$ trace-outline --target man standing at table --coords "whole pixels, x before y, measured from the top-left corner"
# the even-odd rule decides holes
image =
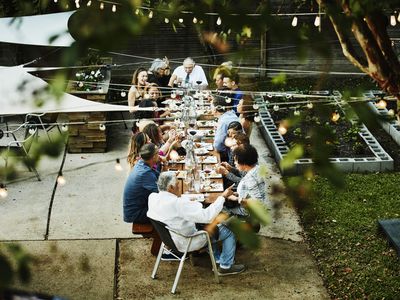
[[[196,227],[196,223],[200,223],[207,224],[212,222],[221,211],[226,198],[233,194],[231,187],[227,189],[210,205],[206,208],[203,208],[202,204],[196,201],[192,201],[187,198],[180,198],[181,194],[178,181],[174,172],[169,171],[161,173],[157,183],[160,193],[152,193],[149,197],[149,209],[147,214],[149,218],[162,222],[183,235],[191,235],[198,231]],[[219,265],[218,271],[219,275],[231,275],[240,273],[245,270],[245,266],[240,264],[234,264],[235,253],[236,249],[236,239],[232,231],[222,224],[217,224],[218,239],[213,239],[214,242],[218,241],[222,241],[222,251],[220,254],[217,247],[213,247],[214,254],[216,261]],[[206,246],[207,242],[204,234],[193,238],[189,251],[193,251],[198,250]],[[182,252],[186,250],[188,239],[170,232],[172,238],[178,250]]]
[[[172,88],[174,84],[182,83],[184,86],[189,84],[194,87],[199,86],[203,88],[207,88],[208,82],[203,69],[201,66],[195,64],[194,60],[189,57],[184,60],[183,65],[176,68],[173,72],[168,85]]]
[[[146,214],[148,210],[148,196],[153,192],[158,192],[157,184],[156,183],[160,173],[153,167],[157,165],[159,160],[158,147],[153,144],[146,144],[140,149],[139,154],[141,158],[135,165],[128,177],[125,186],[123,196],[123,217],[125,222],[145,224],[146,223],[151,223]]]

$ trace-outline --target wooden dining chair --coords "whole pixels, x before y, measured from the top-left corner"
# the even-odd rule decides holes
[[[172,288],[171,293],[175,294],[176,290],[180,277],[187,255],[199,250],[201,249],[197,249],[193,251],[189,251],[190,246],[193,238],[197,236],[204,235],[206,236],[207,242],[208,251],[212,265],[215,278],[216,282],[220,284],[220,281],[215,260],[213,253],[211,240],[209,235],[207,231],[201,230],[191,235],[184,235],[172,229],[162,222],[150,219],[151,222],[158,233],[160,237],[162,242],[153,270],[151,277],[156,280],[156,275],[161,259],[163,252],[168,253],[173,255],[179,261],[179,265]],[[172,232],[187,239],[188,243],[186,249],[183,253],[178,250],[176,246],[171,237],[170,232]]]

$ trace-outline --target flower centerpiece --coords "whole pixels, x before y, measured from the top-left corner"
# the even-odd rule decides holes
[[[104,81],[106,76],[105,75],[105,71],[107,71],[103,68],[99,68],[95,69],[91,68],[90,69],[82,70],[78,71],[75,75],[76,78],[75,83],[75,89],[78,91],[88,91],[101,90],[101,85],[99,89],[98,84],[98,83]]]

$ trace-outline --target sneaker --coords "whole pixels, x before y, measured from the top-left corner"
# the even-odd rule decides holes
[[[241,264],[234,264],[234,265],[227,269],[219,267],[218,270],[218,275],[222,276],[238,274],[244,271],[245,270],[245,266]]]

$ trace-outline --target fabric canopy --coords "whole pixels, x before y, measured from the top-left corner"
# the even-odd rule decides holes
[[[49,46],[69,47],[74,41],[74,40],[68,31],[68,20],[74,11],[67,12],[48,14],[15,18],[0,18],[0,42],[23,44]],[[56,35],[60,36],[51,43],[50,44],[49,39]]]
[[[47,82],[26,72],[22,66],[15,67],[0,67],[0,115],[15,115],[31,113],[53,113],[109,111],[129,111],[129,106],[105,104],[87,100],[65,93],[58,99],[50,92],[51,88]]]

